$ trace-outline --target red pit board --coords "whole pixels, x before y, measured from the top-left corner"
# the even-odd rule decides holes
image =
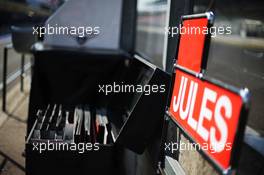
[[[179,127],[189,138],[192,142],[199,144],[202,152],[217,168],[222,174],[226,174],[236,166],[238,153],[243,136],[246,122],[247,112],[248,90],[241,90],[212,79],[205,78],[203,74],[205,71],[210,40],[210,33],[200,33],[196,34],[190,33],[185,33],[180,35],[177,57],[177,62],[175,65],[175,74],[169,110],[169,114]],[[194,27],[202,29],[211,27],[213,23],[213,13],[207,13],[203,14],[182,16],[182,27]]]
[[[237,129],[239,122],[240,112],[242,108],[243,100],[240,95],[208,81],[202,80],[180,70],[176,70],[176,74],[170,108],[169,112],[178,124],[195,142],[200,144],[201,148],[208,146],[208,150],[202,150],[221,167],[224,169],[228,168],[230,164],[232,149],[234,142]]]
[[[203,58],[205,56],[203,51],[205,46],[206,40],[206,34],[202,32],[206,28],[208,27],[209,22],[207,18],[200,18],[196,19],[184,20],[182,24],[182,33],[180,37],[179,51],[178,56],[178,60],[177,64],[183,66],[188,69],[192,70],[196,72],[200,72],[201,71]]]

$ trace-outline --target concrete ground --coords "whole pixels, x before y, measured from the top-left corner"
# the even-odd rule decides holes
[[[25,175],[25,158],[23,154],[25,146],[26,123],[27,119],[29,90],[30,83],[29,76],[25,80],[25,88],[24,92],[20,92],[20,85],[19,81],[13,86],[9,89],[7,97],[7,113],[0,111],[0,175]],[[2,98],[0,98],[1,102],[0,104],[2,105]]]

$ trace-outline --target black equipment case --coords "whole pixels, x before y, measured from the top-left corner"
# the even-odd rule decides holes
[[[70,48],[50,46],[39,43],[35,44],[32,51],[35,59],[33,76],[31,86],[28,122],[26,150],[26,174],[30,175],[75,174],[81,175],[84,174],[136,174],[137,168],[142,168],[137,164],[141,163],[144,168],[144,174],[154,174],[157,169],[160,154],[162,130],[169,85],[170,76],[162,70],[148,62],[141,57],[136,55],[134,48],[136,16],[136,1],[122,1],[122,8],[119,41],[119,48],[115,49],[93,48]],[[113,129],[116,140],[111,144],[99,144],[99,150],[84,151],[84,154],[77,151],[62,150],[52,151],[45,150],[41,154],[38,150],[34,150],[34,144],[47,143],[48,139],[32,139],[32,133],[35,128],[35,123],[37,120],[37,114],[39,109],[44,109],[50,104],[58,104],[63,106],[64,110],[73,111],[76,106],[81,105],[89,105],[92,109],[103,108],[107,109],[107,115]],[[159,86],[163,86],[164,92],[145,93],[143,92],[111,93],[107,95],[99,91],[99,85],[113,85],[113,83],[126,85]],[[103,15],[100,10],[100,15]]]

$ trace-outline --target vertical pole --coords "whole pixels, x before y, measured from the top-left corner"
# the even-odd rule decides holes
[[[35,57],[31,56],[31,61],[30,59],[31,63],[31,80],[32,80],[34,69],[34,58]]]
[[[22,54],[21,59],[21,71],[20,78],[21,84],[20,89],[22,93],[24,90],[24,68],[25,60],[25,56],[26,55]]]
[[[8,48],[6,47],[4,47],[4,53],[3,68],[3,83],[2,98],[2,109],[5,113],[6,111],[6,91],[7,81],[6,83],[7,79],[7,56]]]

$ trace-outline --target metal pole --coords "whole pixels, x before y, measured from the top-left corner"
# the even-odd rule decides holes
[[[35,57],[31,56],[31,78],[32,80],[34,69],[34,58]]]
[[[7,79],[7,60],[8,48],[6,47],[4,47],[4,53],[3,68],[3,83],[2,98],[2,109],[5,113],[6,111],[6,91],[7,81],[6,83]]]
[[[24,70],[25,60],[25,56],[26,55],[22,54],[21,59],[21,71],[20,78],[21,84],[20,89],[22,93],[24,90]]]

